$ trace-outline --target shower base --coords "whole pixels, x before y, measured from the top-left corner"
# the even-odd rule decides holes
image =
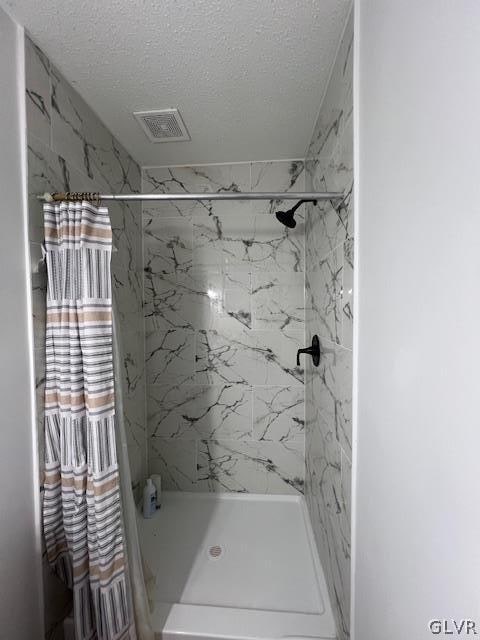
[[[165,492],[162,497],[162,507],[149,521],[139,517],[140,542],[145,561],[155,577],[153,624],[158,640],[195,640],[204,639],[243,640],[285,638],[336,638],[335,629],[323,574],[318,558],[304,499],[296,496],[269,496],[248,494],[210,494],[178,492]]]

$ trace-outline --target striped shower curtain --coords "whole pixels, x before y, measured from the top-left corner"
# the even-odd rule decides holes
[[[55,571],[73,591],[74,615],[76,640],[132,640],[136,638],[130,602],[124,546],[115,431],[115,405],[112,344],[112,300],[110,270],[112,234],[107,208],[93,206],[86,201],[79,203],[44,204],[46,254],[48,277],[47,302],[45,425],[44,533],[48,558]]]

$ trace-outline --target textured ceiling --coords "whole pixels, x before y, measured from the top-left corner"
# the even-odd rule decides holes
[[[307,147],[351,0],[104,0],[97,2],[70,0],[8,0],[4,3],[30,33],[37,43],[141,165],[202,163],[302,157]],[[132,111],[178,107],[192,138],[190,142],[151,144],[132,115]]]

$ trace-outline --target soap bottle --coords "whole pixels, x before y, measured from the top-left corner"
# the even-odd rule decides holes
[[[161,508],[161,476],[158,474],[152,474],[151,478],[156,490],[156,508],[159,509]]]
[[[144,518],[151,518],[155,514],[156,508],[156,490],[151,478],[148,478],[143,492],[143,514]]]

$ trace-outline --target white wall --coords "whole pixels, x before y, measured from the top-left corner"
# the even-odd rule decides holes
[[[1,426],[0,459],[0,640],[35,640],[43,637],[41,606],[40,545],[38,514],[38,475],[34,445],[34,421],[31,392],[33,385],[32,378],[29,291],[26,256],[25,209],[25,123],[23,55],[23,31],[0,8],[0,195],[0,214],[2,237],[0,256],[0,305],[0,352],[1,356],[0,383]]]
[[[357,440],[354,558],[354,640],[396,640],[433,638],[427,624],[431,618],[476,618],[480,634],[480,186],[480,3],[474,0],[359,0],[356,9],[356,188],[358,244],[357,352],[358,356],[356,436]]]

